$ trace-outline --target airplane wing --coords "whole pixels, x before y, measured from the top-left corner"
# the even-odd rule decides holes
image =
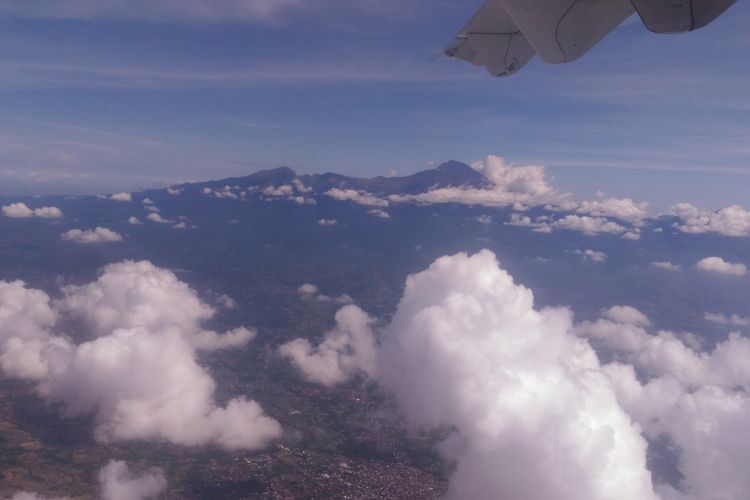
[[[501,0],[486,0],[484,4],[444,51],[447,56],[459,58],[477,65],[484,66],[493,76],[505,76],[515,73],[533,57],[535,52],[503,6]]]
[[[445,50],[447,55],[485,66],[492,75],[505,76],[515,73],[537,53],[547,63],[565,63],[578,59],[627,18],[636,10],[647,28],[658,33],[673,33],[691,31],[707,25],[727,10],[737,0],[486,0],[476,14]]]
[[[706,26],[726,11],[737,0],[633,0],[633,4],[642,20],[649,30],[658,33],[677,33],[691,31]]]
[[[630,0],[501,0],[505,8],[543,60],[550,63],[560,63],[569,62],[579,58],[626,19],[634,11]]]

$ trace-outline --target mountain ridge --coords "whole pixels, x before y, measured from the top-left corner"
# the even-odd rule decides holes
[[[290,185],[296,180],[316,193],[326,192],[331,189],[351,189],[381,195],[404,194],[418,194],[434,189],[454,187],[491,188],[491,181],[465,163],[451,160],[434,168],[423,170],[407,176],[396,176],[390,177],[380,176],[369,178],[352,177],[332,172],[317,174],[298,174],[292,169],[285,166],[257,171],[244,176],[180,184],[172,187],[184,189],[220,189],[226,186],[237,186],[241,189],[275,187]]]

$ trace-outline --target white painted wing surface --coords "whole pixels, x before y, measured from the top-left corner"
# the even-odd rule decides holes
[[[550,63],[564,63],[578,59],[635,11],[630,0],[501,0],[507,11],[542,59]]]
[[[710,23],[726,11],[737,0],[633,0],[633,4],[642,20],[649,30],[658,33],[678,33],[692,31],[705,26]]]
[[[506,76],[514,73],[522,67],[534,56],[535,52],[503,6],[501,0],[487,0],[463,29],[459,32],[451,43],[445,50],[446,55],[459,58],[475,64],[484,66],[491,75],[498,76]]]

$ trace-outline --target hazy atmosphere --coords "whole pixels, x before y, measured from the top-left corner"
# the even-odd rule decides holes
[[[601,500],[746,500],[750,485],[750,189],[750,4],[744,0],[697,0],[667,5],[651,0],[400,0],[0,0],[0,416],[0,500],[312,499]]]
[[[493,81],[482,70],[440,56],[441,50],[481,2],[452,0],[358,1],[318,0],[103,2],[72,1],[0,2],[0,107],[0,194],[96,193],[152,187],[181,181],[234,176],[269,167],[288,166],[305,173],[333,171],[355,176],[405,175],[453,159],[471,163],[493,153],[519,164],[546,165],[564,187],[590,197],[599,190],[665,206],[686,200],[713,209],[744,201],[748,188],[748,99],[750,6],[741,1],[707,28],[685,35],[660,36],[648,32],[636,18],[626,21],[583,58],[568,65],[547,65],[536,59],[512,79]]]

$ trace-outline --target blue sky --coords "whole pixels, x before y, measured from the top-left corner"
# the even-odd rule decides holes
[[[709,27],[686,35],[653,35],[636,21],[619,28],[578,62],[552,66],[535,59],[513,78],[493,79],[481,69],[437,55],[480,4],[481,0],[260,0],[64,1],[40,0],[36,2],[0,1],[0,194],[93,192],[129,190],[184,180],[199,180],[244,174],[260,168],[285,165],[305,173],[331,171],[360,176],[412,173],[452,158],[470,162],[494,153],[517,164],[544,164],[561,188],[586,197],[601,189],[611,196],[633,196],[660,209],[682,200],[713,209],[733,203],[750,205],[750,35],[750,3],[741,1]]]

